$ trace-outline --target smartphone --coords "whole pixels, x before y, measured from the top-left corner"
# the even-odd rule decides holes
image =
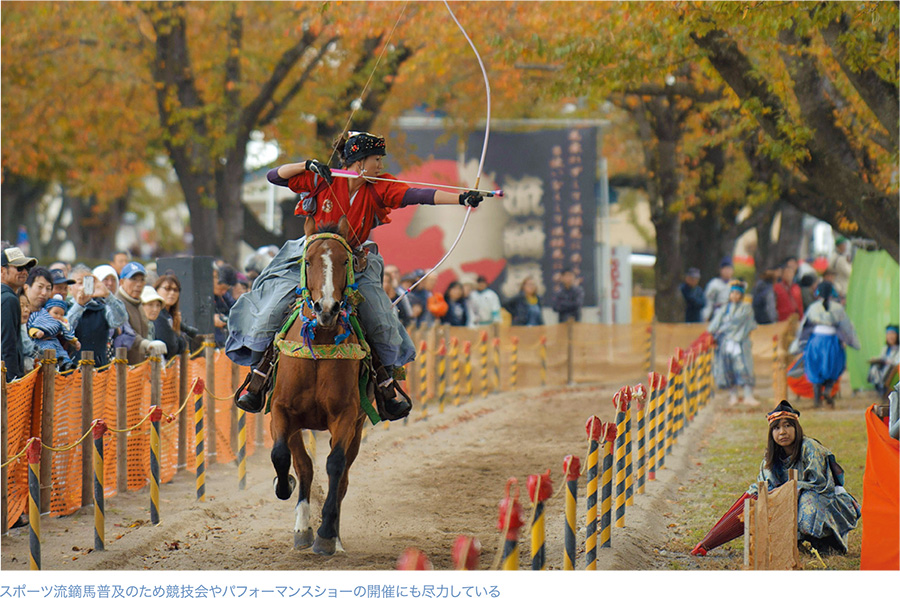
[[[83,279],[83,290],[84,294],[88,296],[92,296],[94,292],[94,282],[95,280],[93,276],[86,275]]]

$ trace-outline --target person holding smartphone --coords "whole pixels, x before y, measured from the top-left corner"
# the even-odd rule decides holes
[[[75,281],[70,287],[73,299],[66,316],[77,337],[81,342],[81,348],[74,357],[75,362],[81,359],[82,351],[93,351],[95,364],[98,368],[109,363],[109,354],[107,349],[109,341],[109,331],[123,325],[127,318],[127,311],[122,301],[109,292],[108,287],[95,279],[90,268],[80,263],[71,270],[70,278]]]

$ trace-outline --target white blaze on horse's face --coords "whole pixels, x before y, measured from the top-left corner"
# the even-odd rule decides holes
[[[332,258],[332,251],[329,246],[321,255],[323,262],[323,285],[321,291],[322,296],[319,301],[321,306],[321,314],[331,314],[337,301],[335,297],[334,270],[334,264]],[[331,322],[322,322],[324,324]]]

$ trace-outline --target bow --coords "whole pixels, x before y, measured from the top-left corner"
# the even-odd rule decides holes
[[[449,6],[447,0],[442,0],[451,17],[469,44],[476,57],[484,79],[486,95],[486,123],[483,146],[475,181],[471,188],[478,189],[483,170],[487,150],[490,131],[491,107],[491,97],[489,79],[482,59],[473,42]],[[392,303],[394,307],[423,280],[438,269],[455,249],[466,227],[472,208],[468,205],[464,219],[456,238],[447,252],[436,265],[395,299]]]

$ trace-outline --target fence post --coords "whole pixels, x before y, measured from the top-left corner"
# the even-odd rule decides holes
[[[206,362],[206,383],[207,393],[210,398],[206,403],[207,453],[207,461],[210,465],[215,463],[217,459],[216,445],[217,441],[216,434],[217,430],[216,419],[216,400],[213,398],[216,394],[215,373],[215,345],[213,335],[207,335],[203,345]]]
[[[518,360],[518,346],[519,340],[517,336],[511,336],[510,339],[512,347],[510,358],[510,385],[512,390],[515,390],[517,386]]]
[[[567,353],[567,385],[572,385],[574,382],[574,321],[570,319],[566,321]]]
[[[40,439],[49,446],[53,445],[54,412],[55,378],[57,374],[56,357],[54,350],[44,350],[42,363],[43,387],[41,413],[41,430]],[[50,512],[50,505],[52,481],[52,451],[42,451],[40,455],[40,481],[41,489],[46,489],[46,492],[41,492],[40,499],[40,513],[46,513]]]
[[[459,339],[455,337],[451,337],[450,342],[450,353],[449,353],[451,372],[452,392],[453,402],[454,406],[459,406],[460,402],[460,372],[459,349]]]
[[[85,350],[79,363],[82,373],[81,429],[86,431],[92,424],[94,419],[93,414],[93,390],[94,352]],[[81,506],[89,506],[92,500],[93,478],[92,466],[93,462],[92,451],[82,443],[81,447],[82,455],[82,493]]]
[[[428,370],[429,358],[427,346],[427,341],[423,339],[420,343],[419,350],[420,359],[417,365],[419,381],[418,385],[418,392],[422,405],[422,410],[421,419],[426,421],[428,404],[430,398],[428,391]]]
[[[482,330],[479,339],[479,347],[481,371],[481,393],[483,398],[486,398],[488,394],[488,369],[487,344],[488,334],[486,330]]]
[[[574,570],[576,562],[576,538],[577,490],[581,464],[579,458],[573,455],[568,455],[564,460],[564,475],[566,482],[565,515],[564,546],[565,551],[564,558],[564,570]],[[596,535],[593,543],[596,547]],[[596,531],[596,520],[594,524]]]
[[[8,407],[6,373],[7,371],[4,363],[0,360],[0,463],[6,463],[7,459],[8,433]],[[0,535],[5,534],[8,530],[7,510],[8,506],[8,493],[6,468],[0,470]]]
[[[116,349],[115,363],[116,373],[116,429],[123,430],[127,428],[127,349],[121,347]],[[127,480],[128,467],[127,462],[127,432],[117,432],[116,437],[116,457],[117,467],[116,479],[117,493],[123,494],[128,491]]]
[[[176,472],[187,468],[187,441],[188,411],[186,407],[180,412],[178,422],[178,442]],[[180,406],[186,401],[188,396],[189,356],[188,350],[185,350],[179,357],[179,396],[178,405]]]
[[[541,386],[543,387],[547,385],[547,346],[546,348],[547,339],[546,335],[542,335],[539,340],[539,348],[540,370]]]
[[[463,367],[463,371],[465,378],[465,393],[467,400],[471,400],[473,395],[472,371],[471,356],[471,341],[465,341],[462,349],[464,357]]]

